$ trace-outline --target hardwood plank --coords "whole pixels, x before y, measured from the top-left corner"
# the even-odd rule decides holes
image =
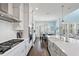
[[[49,56],[48,49],[47,51],[47,47],[46,44],[47,46],[46,42],[43,41],[39,39],[36,39],[36,41],[34,45],[28,55],[29,56]]]

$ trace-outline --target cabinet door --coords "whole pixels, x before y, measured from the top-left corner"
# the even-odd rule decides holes
[[[13,16],[14,16],[18,19],[19,19],[20,13],[20,3],[14,3],[13,6]]]
[[[60,56],[60,49],[56,44],[55,46],[55,51],[58,56]]]
[[[4,54],[2,55],[9,56],[25,56],[25,42],[24,41],[20,43],[8,51]]]
[[[48,47],[49,51],[52,56],[57,56],[56,52],[55,51],[54,43],[53,43],[49,41],[48,42]]]
[[[57,52],[57,48],[55,44],[53,42],[52,44],[51,48],[52,46],[51,51],[51,55],[53,56],[57,56],[58,55]]]
[[[14,53],[15,51],[15,56],[21,56],[25,55],[25,42],[23,42],[20,44],[19,45],[15,50]]]
[[[52,51],[51,54],[53,56],[57,56],[57,53],[54,51]]]
[[[8,13],[8,3],[0,3],[0,11],[5,12],[3,13]]]
[[[9,52],[2,55],[4,56],[14,56],[16,54],[12,51]]]
[[[60,51],[60,56],[68,56],[62,51]]]
[[[48,49],[51,54],[51,46],[52,48],[51,43],[48,39]]]

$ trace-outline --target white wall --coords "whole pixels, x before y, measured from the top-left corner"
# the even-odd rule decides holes
[[[0,20],[0,42],[3,42],[14,38],[15,40],[16,36],[16,28],[17,30],[16,25],[17,27],[16,23],[15,25],[9,22]],[[20,17],[19,17],[21,21],[22,21],[20,25],[21,25],[20,28],[17,29],[23,30],[23,38],[26,39],[28,38],[28,33],[29,19],[29,4],[21,4],[20,7]],[[13,14],[13,7],[12,9],[13,4],[8,4],[9,8],[8,6],[8,12],[9,14]],[[18,27],[19,27],[19,26],[18,25]]]
[[[29,24],[30,28],[32,25],[32,21],[33,15],[32,9],[29,4]]]
[[[13,26],[13,24],[9,22],[1,20],[0,21],[0,43],[5,41],[10,40],[14,38],[16,38],[16,31],[14,31]]]
[[[33,18],[34,18],[35,21],[52,21],[57,19],[53,18],[53,16],[49,15],[40,15],[34,14]]]
[[[24,4],[24,22],[23,20],[24,24],[23,23],[24,26],[24,39],[28,38],[28,32],[29,20],[29,4]]]
[[[49,25],[49,22],[45,21],[36,21],[35,25],[36,29],[35,27],[36,31],[36,36],[39,37],[41,35],[39,34],[46,33],[51,33],[52,32]]]

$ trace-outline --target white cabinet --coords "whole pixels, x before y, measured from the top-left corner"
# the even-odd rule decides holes
[[[64,52],[60,51],[60,56],[67,56]]]
[[[19,12],[20,8],[20,3],[8,3],[8,14],[9,14],[18,19],[19,19],[19,15],[20,11]]]
[[[19,19],[20,15],[20,3],[13,3],[13,16]]]
[[[8,3],[8,13],[9,15],[13,15],[13,4],[12,3]]]
[[[0,13],[1,17],[0,15],[0,20],[2,20],[10,22],[20,22],[17,18],[13,16],[13,4],[11,3],[0,3]]]
[[[3,54],[3,56],[25,56],[25,41],[24,41],[20,43],[14,47]]]
[[[26,50],[25,49],[26,55],[28,54],[30,50],[33,45],[33,42],[31,40],[29,44],[29,41],[27,41],[28,43],[27,42],[25,46],[27,47],[25,48]]]
[[[3,13],[8,13],[8,3],[0,3],[0,11],[5,12]]]
[[[33,44],[35,41],[35,33],[33,33]]]
[[[53,56],[66,56],[66,54],[53,42],[52,44],[52,42],[48,40],[48,49],[52,57]]]
[[[16,3],[14,4],[13,5],[13,13],[14,11],[13,15],[21,21],[21,22],[17,24],[16,30],[24,30],[24,4],[22,3],[18,4]]]
[[[22,43],[18,45],[18,46],[14,52],[15,52],[15,56],[25,56],[25,42],[22,42]]]
[[[49,41],[48,42],[48,47],[49,51],[52,56],[56,56],[54,45],[54,44]]]

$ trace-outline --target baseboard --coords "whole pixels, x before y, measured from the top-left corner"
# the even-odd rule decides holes
[[[47,47],[47,50],[49,54],[50,57],[51,55],[49,49]]]
[[[30,51],[31,51],[33,47],[32,45],[27,55],[25,56],[29,56]]]

